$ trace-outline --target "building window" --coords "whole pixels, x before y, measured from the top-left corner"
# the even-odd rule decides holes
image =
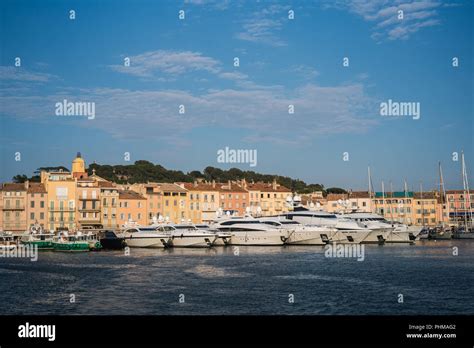
[[[141,213],[138,213],[138,220],[142,219],[141,218]]]
[[[34,203],[36,202],[32,201],[30,203],[30,207],[33,208],[34,208],[35,204]]]
[[[40,214],[40,219],[43,220],[44,218],[44,214],[42,211]]]
[[[35,219],[35,216],[33,212],[31,213],[30,214],[30,219],[33,220]]]

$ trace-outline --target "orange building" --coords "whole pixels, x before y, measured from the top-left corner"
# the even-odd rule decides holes
[[[239,215],[244,215],[249,204],[249,192],[244,188],[235,182],[228,181],[227,184],[220,183],[216,185],[218,189],[219,193],[219,200],[220,208],[223,213],[228,213]]]
[[[129,222],[134,222],[140,225],[148,225],[147,216],[147,209],[146,198],[140,194],[136,192],[129,190],[118,190],[118,211],[117,222],[120,227],[125,224]]]
[[[47,192],[45,186],[41,183],[31,183],[27,181],[25,185],[27,189],[27,224],[29,229],[33,226],[41,226],[41,228],[46,229],[47,227]]]

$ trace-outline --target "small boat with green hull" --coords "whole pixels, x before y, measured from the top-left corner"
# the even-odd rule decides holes
[[[66,232],[61,232],[57,238],[53,242],[53,247],[55,251],[83,251],[100,250],[101,248],[100,243],[94,235],[90,234],[85,235],[80,232],[70,235]]]
[[[32,246],[32,247],[36,246],[38,250],[53,250],[53,242],[55,235],[54,233],[45,233],[41,226],[34,225],[30,229],[30,233],[22,236],[20,240],[23,245]]]

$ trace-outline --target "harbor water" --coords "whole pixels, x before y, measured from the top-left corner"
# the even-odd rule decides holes
[[[353,258],[330,258],[325,256],[324,248],[311,246],[251,247],[216,247],[209,249],[130,249],[130,256],[123,251],[110,251],[75,253],[55,252],[40,252],[36,263],[27,258],[0,258],[0,284],[1,314],[126,315],[230,315],[234,314],[343,315],[386,314],[474,314],[474,241],[419,241],[414,245],[365,245],[365,256],[363,262]]]

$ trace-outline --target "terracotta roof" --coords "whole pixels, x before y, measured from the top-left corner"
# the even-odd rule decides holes
[[[228,183],[216,183],[216,187],[219,192],[248,192],[247,190],[235,183],[231,183],[230,188]]]
[[[24,183],[6,183],[2,185],[2,191],[26,191],[26,188]]]
[[[327,198],[328,201],[336,201],[340,199],[347,199],[348,195],[343,193],[339,194],[329,193],[326,198]]]
[[[101,187],[115,187],[115,184],[111,182],[107,181],[97,181],[98,186]]]
[[[45,186],[41,183],[29,183],[28,193],[47,193]]]
[[[185,188],[190,191],[219,191],[217,182],[214,187],[213,187],[212,183],[191,183],[185,182],[187,183],[176,183],[184,185]]]
[[[419,192],[415,192],[414,195],[414,199],[422,199],[420,198],[427,199],[437,199],[437,193],[435,192],[425,192],[422,194]]]
[[[248,183],[247,185],[247,189],[250,190],[256,190],[266,192],[290,192],[292,191],[284,186],[280,185],[277,184],[275,188],[272,183],[268,183],[258,182],[256,183]]]
[[[448,190],[447,189],[446,194],[464,194],[464,190]],[[470,189],[470,193],[474,193],[471,191]]]
[[[353,191],[349,193],[349,198],[369,198],[369,193],[366,191]]]
[[[174,192],[187,192],[187,190],[176,184],[172,183],[157,183],[158,186],[161,191]]]
[[[142,200],[146,200],[146,198],[141,195],[140,194],[133,191],[127,190],[119,190],[119,199],[131,199]]]

